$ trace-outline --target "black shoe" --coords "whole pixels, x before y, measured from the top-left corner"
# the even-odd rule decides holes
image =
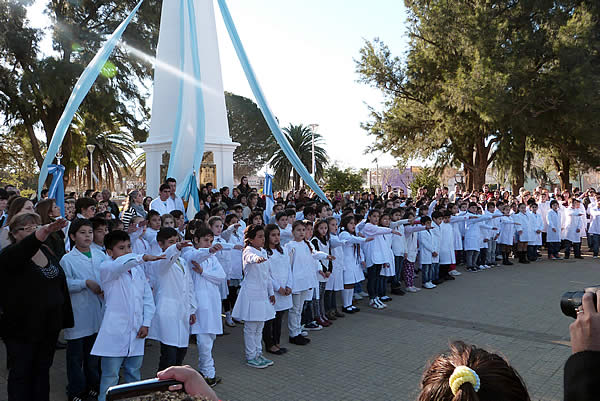
[[[349,307],[345,307],[341,310],[343,310],[343,312],[350,314],[352,314],[356,312],[354,309],[355,308]]]
[[[280,349],[279,349],[276,351],[272,351],[269,349],[267,349],[266,352],[272,354],[279,355],[283,355],[285,352]]]
[[[402,296],[406,294],[405,290],[404,292],[400,287],[396,288],[392,288],[391,290],[391,293],[395,295],[399,295]]]
[[[448,275],[444,277],[444,280],[456,280],[456,278],[451,275]]]
[[[288,349],[284,347],[280,347],[280,348],[279,350],[284,354],[288,352]]]
[[[501,264],[506,265],[514,265],[514,263],[509,261],[508,259],[502,262],[504,263]]]
[[[295,337],[289,337],[289,342],[296,345],[307,345],[310,341],[310,339],[306,338],[301,335],[299,335]]]
[[[573,258],[580,259],[584,259],[584,257],[582,256],[576,256]]]
[[[216,376],[212,378],[208,378],[204,377],[205,382],[211,387],[215,387],[217,384],[221,383],[222,379],[221,377]]]

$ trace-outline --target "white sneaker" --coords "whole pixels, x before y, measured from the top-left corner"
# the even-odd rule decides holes
[[[600,257],[598,256],[593,256],[593,259],[597,259]]]
[[[450,275],[455,276],[459,276],[463,273],[460,273],[460,272],[456,270],[453,270],[449,272]]]
[[[369,295],[369,294],[363,291],[358,294],[363,297],[368,297]]]
[[[377,302],[381,308],[385,308],[388,306],[384,303],[377,297],[376,299],[375,297],[375,302]]]
[[[407,292],[416,293],[419,289],[413,286],[414,287],[407,287],[406,290]]]
[[[359,293],[354,293],[353,295],[353,299],[355,300],[359,300],[363,299],[363,295],[362,297]]]
[[[422,286],[427,289],[431,289],[436,288],[436,284],[435,286],[432,282],[427,282]]]
[[[382,307],[377,303],[375,299],[371,299],[369,305],[371,307],[375,309],[382,309]]]
[[[483,265],[479,265],[479,267],[477,267],[481,270],[484,270],[488,268]]]
[[[307,337],[309,335],[308,331],[302,330],[304,331],[301,331],[300,335],[304,336],[302,337]]]

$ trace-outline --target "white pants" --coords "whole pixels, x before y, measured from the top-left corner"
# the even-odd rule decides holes
[[[288,317],[288,321],[289,337],[295,337],[301,334],[301,318],[304,301],[306,300],[309,293],[309,291],[312,296],[312,289],[310,290],[305,290],[298,293],[293,293],[292,296],[293,305],[289,312]]]
[[[262,355],[262,333],[264,325],[264,321],[256,322],[258,321],[245,321],[244,326],[244,339],[246,359],[248,360],[252,360]]]
[[[198,354],[198,371],[206,377],[209,378],[214,378],[216,374],[215,370],[214,361],[212,354],[212,350],[213,346],[216,336],[215,334],[207,334],[204,333],[200,334],[196,334]]]

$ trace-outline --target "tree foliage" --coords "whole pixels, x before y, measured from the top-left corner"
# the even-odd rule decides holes
[[[290,124],[288,127],[283,128],[283,132],[290,144],[302,163],[306,166],[309,172],[311,172],[312,156],[312,137],[313,133],[310,128],[301,124],[297,125]],[[269,163],[270,167],[275,171],[274,184],[279,188],[285,189],[289,188],[290,176],[292,179],[293,185],[296,190],[300,187],[300,176],[292,166],[281,148],[277,145],[277,149]],[[325,167],[328,163],[328,156],[326,150],[321,146],[323,139],[320,134],[314,132],[315,152],[315,179],[318,180],[323,177]]]
[[[513,187],[523,185],[525,156],[528,143],[555,152],[557,161],[569,149],[569,160],[579,151],[584,155],[592,154],[599,135],[598,126],[599,114],[595,112],[599,102],[598,55],[599,43],[597,2],[562,0],[501,1],[475,0],[407,0],[410,47],[405,59],[394,57],[388,47],[379,39],[366,42],[357,61],[357,70],[361,81],[380,89],[385,96],[384,110],[371,109],[372,119],[363,125],[377,139],[373,150],[389,151],[402,161],[416,157],[434,160],[436,170],[453,165],[465,168],[468,188],[480,187],[484,183],[487,167],[494,162],[508,171],[513,179]],[[586,159],[589,166],[600,161],[592,157]]]
[[[440,187],[440,182],[437,175],[434,173],[433,169],[425,167],[415,175],[412,182],[410,184],[411,196],[416,199],[419,189],[423,187],[427,189],[427,194],[432,197],[435,192],[436,188]]]
[[[334,191],[338,190],[343,191],[360,191],[363,187],[363,175],[351,168],[341,169],[337,166],[334,165],[327,168],[324,174],[325,186],[325,190],[330,191]]]
[[[233,141],[241,144],[234,152],[234,175],[238,176],[248,176],[253,174],[267,163],[272,156],[275,150],[273,144],[271,132],[258,106],[251,100],[247,98],[227,92],[225,92],[225,97],[229,129],[230,134]]]
[[[115,1],[103,0],[80,1],[56,0],[46,2],[46,11],[52,22],[51,30],[52,52],[48,53],[41,50],[41,42],[45,34],[43,30],[31,27],[26,17],[26,7],[33,1],[13,0],[1,0],[0,5],[0,112],[4,118],[3,124],[15,130],[30,142],[31,151],[38,165],[43,161],[45,143],[49,143],[75,83],[83,70],[106,39],[125,18],[138,1],[134,0]],[[134,56],[124,45],[115,49],[102,75],[97,80],[79,109],[79,114],[85,115],[83,132],[110,132],[115,135],[126,130],[136,141],[145,140],[147,133],[149,111],[146,101],[149,94],[144,85],[152,76],[152,67],[149,63]],[[151,56],[155,54],[162,3],[157,0],[147,0],[142,5],[137,15],[123,35],[123,42],[143,53]],[[78,164],[76,155],[86,143],[76,139],[71,125],[62,146],[63,162],[67,170],[65,177],[69,177],[68,172]],[[38,131],[46,141],[40,141],[36,135]]]

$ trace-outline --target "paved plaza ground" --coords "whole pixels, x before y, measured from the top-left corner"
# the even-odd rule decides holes
[[[217,371],[224,381],[214,389],[223,400],[415,400],[418,391],[420,376],[427,361],[431,356],[445,349],[449,341],[459,339],[502,353],[508,358],[524,378],[533,400],[562,401],[563,365],[570,354],[568,325],[572,320],[562,315],[559,306],[560,295],[567,290],[577,290],[592,284],[600,283],[600,260],[585,259],[556,262],[544,261],[531,264],[502,267],[478,273],[465,273],[456,280],[443,284],[437,288],[394,298],[387,309],[380,311],[367,308],[364,301],[357,302],[362,312],[337,320],[330,328],[310,333],[311,343],[304,347],[287,344],[287,329],[281,342],[290,349],[285,356],[273,356],[274,366],[263,370],[251,369],[244,364],[241,326],[230,330],[233,334],[217,338],[214,349]],[[51,400],[61,401],[66,399],[65,350],[59,350],[51,374]],[[158,344],[154,342],[146,351],[142,377],[153,377],[158,361]],[[6,398],[6,378],[4,346],[0,348],[0,401]],[[194,367],[197,354],[195,345],[191,345],[185,361]]]

